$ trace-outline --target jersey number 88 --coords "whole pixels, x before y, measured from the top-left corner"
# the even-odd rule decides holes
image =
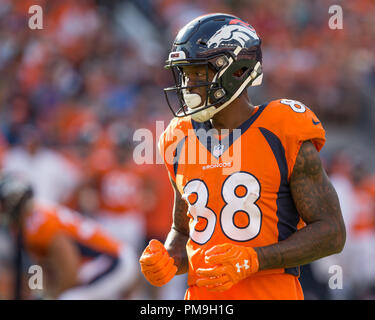
[[[220,225],[223,232],[229,239],[236,241],[243,242],[248,241],[256,237],[259,233],[261,226],[262,214],[260,209],[256,203],[260,196],[260,183],[253,175],[247,172],[236,172],[229,176],[222,184],[221,194],[225,204],[222,208],[220,214]],[[189,208],[189,212],[193,218],[193,222],[190,231],[190,238],[195,242],[202,245],[210,240],[214,232],[217,221],[217,217],[214,211],[207,206],[209,197],[209,191],[204,181],[198,179],[194,179],[185,184],[183,197],[188,204]],[[248,225],[243,227],[236,226],[234,217],[237,212],[244,212],[248,217]],[[200,218],[206,219],[206,227],[202,230],[197,230],[196,226]],[[236,192],[239,187],[245,188],[245,192],[242,196]],[[190,203],[189,198],[192,193],[196,195],[195,201]]]

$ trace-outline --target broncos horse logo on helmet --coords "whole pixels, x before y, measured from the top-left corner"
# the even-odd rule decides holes
[[[194,121],[205,122],[240,96],[247,87],[261,84],[263,75],[261,65],[262,61],[261,40],[252,26],[237,17],[227,14],[215,13],[196,18],[180,30],[174,42],[165,67],[172,70],[175,82],[175,86],[164,89],[168,105],[176,118],[190,115]],[[193,88],[198,86],[188,86],[182,69],[188,66],[206,66],[206,81],[200,86],[206,88],[206,98],[204,102],[199,94],[189,92]],[[175,92],[178,102],[177,107],[171,105],[170,92]],[[212,80],[208,81],[208,68],[214,69],[214,76]],[[237,76],[240,70],[241,76]]]
[[[259,39],[256,33],[243,26],[239,25],[225,25],[215,33],[207,42],[207,46],[209,49],[216,48],[222,46],[230,46],[239,45],[243,48],[249,45],[251,41],[255,40],[259,40]]]

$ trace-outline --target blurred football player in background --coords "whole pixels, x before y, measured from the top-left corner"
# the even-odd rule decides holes
[[[65,207],[58,205],[41,203],[33,200],[33,190],[30,184],[20,176],[8,173],[0,176],[0,202],[1,220],[6,222],[10,229],[10,233],[18,238],[18,250],[22,249],[22,245],[35,263],[41,266],[43,273],[43,298],[52,299],[86,300],[91,299],[120,299],[125,297],[126,293],[130,290],[137,280],[136,256],[131,247],[114,239],[104,232],[96,222]]]
[[[4,156],[2,167],[2,172],[19,172],[28,179],[33,186],[35,194],[38,198],[49,201],[60,203],[64,202],[68,198],[71,191],[76,185],[80,178],[80,172],[58,152],[52,148],[48,147],[42,143],[42,133],[35,125],[29,125],[24,127],[20,130],[19,145],[12,146]],[[59,173],[64,172],[64,174]]]
[[[160,138],[159,147],[175,190],[175,202],[172,228],[164,244],[152,239],[140,259],[141,269],[147,280],[155,286],[163,286],[177,274],[188,273],[188,288],[185,299],[303,299],[303,292],[298,280],[300,266],[315,260],[342,251],[345,241],[345,228],[337,195],[323,168],[318,154],[325,142],[325,131],[314,113],[301,102],[287,99],[275,100],[256,107],[251,104],[246,88],[261,84],[263,75],[262,66],[261,40],[252,26],[235,16],[224,14],[210,14],[196,18],[180,30],[174,42],[166,67],[172,69],[176,85],[165,90],[167,101],[175,117]],[[178,109],[172,107],[169,92],[177,92]],[[202,153],[208,160],[204,163],[200,162]]]
[[[122,123],[114,123],[108,129],[109,138],[113,145],[113,153],[114,155],[113,164],[108,170],[104,170],[98,174],[95,178],[98,193],[99,205],[97,217],[102,226],[117,238],[131,244],[139,252],[145,241],[145,214],[148,208],[153,206],[154,199],[151,192],[146,178],[143,174],[142,167],[135,164],[133,160],[133,155],[134,143],[132,139],[133,135],[133,130]]]

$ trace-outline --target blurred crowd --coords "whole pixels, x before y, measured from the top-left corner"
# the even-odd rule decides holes
[[[163,121],[167,125],[172,116],[164,100],[163,88],[171,85],[171,75],[162,68],[172,42],[179,28],[198,15],[214,12],[233,13],[253,25],[262,39],[264,84],[250,92],[254,104],[281,98],[300,100],[313,109],[323,123],[357,127],[368,121],[375,128],[374,112],[368,110],[369,100],[374,99],[375,71],[375,3],[371,0],[345,1],[286,1],[174,0],[104,1],[0,0],[0,170],[21,172],[33,183],[38,198],[63,204],[97,220],[114,236],[133,245],[139,253],[150,238],[165,239],[172,221],[173,193],[165,170],[161,164],[136,165],[132,156],[134,148],[133,133],[137,128],[147,128],[153,133],[155,158],[157,137],[155,121]],[[310,298],[356,298],[375,297],[375,258],[370,249],[375,235],[375,179],[372,175],[372,168],[365,163],[352,160],[341,151],[326,158],[327,170],[338,190],[349,233],[347,248],[335,263],[343,266],[351,282],[344,296],[336,295],[324,288],[328,275],[324,261],[307,267],[311,274],[304,284]],[[330,30],[328,7],[340,3],[344,13],[344,29]],[[32,30],[28,27],[29,7],[38,3],[43,9],[43,30]],[[134,296],[138,298],[183,298],[184,282],[179,281],[169,293],[149,295],[150,288]],[[0,298],[11,298],[11,280],[0,274]],[[0,260],[8,261],[11,244],[2,243]],[[1,274],[7,273],[3,263]]]
[[[346,243],[342,252],[316,261],[309,265],[303,267],[301,280],[307,299],[375,299],[375,174],[363,160],[361,156],[352,154],[343,148],[333,151],[329,159],[323,158],[326,170],[337,193],[346,227]]]

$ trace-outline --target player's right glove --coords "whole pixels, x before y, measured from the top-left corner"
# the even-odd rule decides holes
[[[139,261],[141,266],[141,270],[145,277],[152,285],[160,287],[166,284],[173,278],[177,271],[177,267],[174,263],[174,259],[170,257],[166,249],[162,243],[158,240],[152,239],[149,244],[143,252],[141,257]]]

